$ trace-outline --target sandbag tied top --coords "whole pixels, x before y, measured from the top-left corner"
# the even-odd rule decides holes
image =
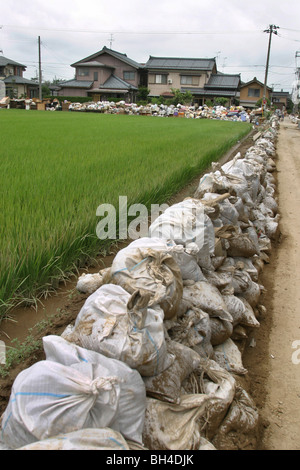
[[[165,319],[173,318],[176,314],[178,305],[181,299],[183,287],[182,280],[181,271],[165,240],[161,240],[157,238],[152,239],[146,237],[135,241],[125,248],[118,252],[113,261],[110,271],[110,282],[119,285],[132,295],[137,290],[148,295],[149,307],[153,307],[158,306],[163,310]]]
[[[63,432],[69,432],[87,427],[104,427],[113,422],[117,413],[120,394],[120,379],[106,372],[105,385],[96,365],[85,363],[68,366],[50,361],[40,361],[18,375],[13,385],[9,402],[3,416],[1,439],[13,448],[17,448],[45,438],[51,437]]]
[[[215,247],[215,240],[214,227],[209,216],[206,213],[206,206],[196,199],[188,198],[177,204],[172,205],[151,224],[149,228],[149,236],[161,238],[174,241],[177,244],[186,247],[192,243],[196,243],[199,252],[195,255],[198,262],[199,266],[209,269],[211,268],[211,256],[213,256]]]
[[[174,359],[167,351],[164,333],[164,313],[160,307],[149,307],[149,295],[137,290],[132,296],[120,286],[112,284],[108,284],[101,287],[86,300],[76,319],[74,326],[69,325],[61,336],[68,341],[90,350],[98,352],[108,357],[122,361],[145,376],[156,375],[171,365]]]

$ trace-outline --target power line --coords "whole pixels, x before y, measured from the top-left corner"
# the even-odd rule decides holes
[[[2,27],[15,29],[31,29],[29,30],[37,29],[43,31],[63,32],[78,33],[104,34],[127,34],[158,35],[171,35],[175,34],[198,35],[205,35],[226,34],[233,35],[260,33],[263,31],[261,30],[237,30],[223,31],[219,30],[215,31],[210,30],[208,31],[185,31],[181,30],[177,31],[144,31],[130,31],[122,30],[118,31],[105,30],[77,29],[55,28],[33,27],[24,26],[20,25],[2,25]]]

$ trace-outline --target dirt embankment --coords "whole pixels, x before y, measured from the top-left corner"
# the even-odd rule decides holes
[[[258,408],[261,416],[261,438],[258,444],[259,449],[270,450],[300,450],[300,313],[298,307],[300,303],[299,283],[300,273],[300,256],[299,245],[300,223],[298,216],[298,209],[300,202],[300,130],[287,119],[280,126],[277,143],[277,177],[281,235],[278,242],[274,244],[270,259],[270,263],[266,265],[259,282],[267,289],[260,302],[266,307],[266,311],[260,319],[260,327],[253,332],[248,342],[254,347],[248,347],[243,358],[244,365],[249,371],[247,379],[248,389]],[[0,324],[0,339],[10,345],[10,339],[17,338],[22,341],[30,334],[35,336],[51,334],[61,334],[66,325],[75,319],[87,296],[75,292],[77,276],[54,296],[48,299],[35,311],[31,309],[19,309],[14,316],[18,323],[8,322]],[[13,369],[9,377],[0,380],[0,416],[6,406],[13,380],[20,371],[43,357],[43,352],[23,361],[20,366]],[[172,199],[171,204],[193,195],[199,181],[199,176],[191,184]],[[242,142],[239,148],[234,147],[232,157],[238,150],[243,154],[253,143],[253,134]],[[109,266],[117,249],[109,256],[102,260],[88,271],[95,272],[105,266]],[[44,321],[44,327],[42,331],[31,330],[40,320]],[[293,346],[298,341],[299,356]]]

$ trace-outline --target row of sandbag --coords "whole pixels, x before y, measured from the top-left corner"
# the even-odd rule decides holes
[[[259,238],[254,221],[259,220],[254,212],[270,193],[269,189],[273,184],[269,176],[273,168],[268,168],[273,133],[257,144],[250,154],[260,157],[263,170],[258,187],[260,198],[253,200],[253,180],[228,176],[220,191],[207,191],[171,207],[150,226],[149,237],[136,240],[117,254],[110,268],[95,275],[86,275],[78,280],[78,289],[90,293],[74,324],[69,326],[61,337],[51,336],[44,338],[45,360],[22,372],[15,381],[8,406],[2,418],[1,439],[10,448],[22,448],[30,446],[57,448],[63,441],[68,448],[79,433],[85,448],[94,448],[91,436],[104,430],[105,439],[97,441],[98,448],[111,448],[112,444],[125,448],[182,449],[230,448],[233,433],[240,436],[255,431],[258,415],[251,398],[236,382],[234,375],[246,373],[232,338],[240,338],[246,335],[245,327],[259,326],[253,309],[257,303],[261,288],[257,283],[259,261],[264,261],[270,246],[262,227]],[[239,215],[237,220],[227,218],[234,213],[232,205]],[[207,202],[208,193],[222,195],[213,197]],[[237,181],[244,188],[238,195]],[[198,190],[202,192],[204,183],[201,179]],[[236,242],[243,238],[242,247]]]

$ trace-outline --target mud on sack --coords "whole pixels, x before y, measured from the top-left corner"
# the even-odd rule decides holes
[[[112,284],[108,284],[101,287],[86,300],[77,317],[74,325],[69,325],[62,334],[62,337],[68,341],[90,350],[98,352],[108,357],[120,360],[139,372],[143,376],[151,376],[160,373],[172,363],[174,359],[167,351],[164,332],[164,312],[159,306],[149,307],[149,295],[137,291],[131,295],[120,286]]]
[[[163,310],[165,319],[173,318],[176,314],[178,305],[181,299],[183,286],[181,272],[177,263],[171,254],[166,250],[162,249],[161,242],[158,249],[156,249],[156,242],[153,247],[145,245],[144,238],[133,242],[127,247],[119,251],[113,261],[110,271],[110,282],[122,287],[131,294],[138,290],[149,295],[149,307],[159,306]]]

